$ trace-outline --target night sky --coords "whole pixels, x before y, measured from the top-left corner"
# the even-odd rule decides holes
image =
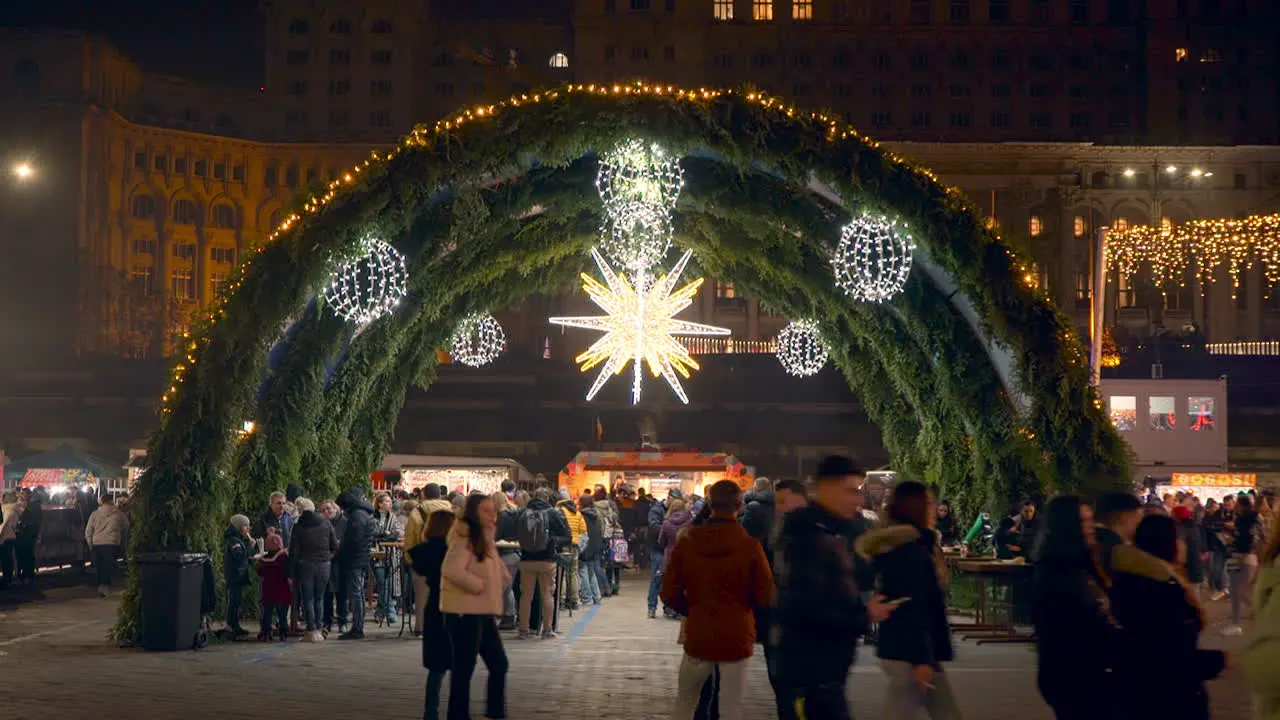
[[[258,10],[258,0],[12,0],[0,3],[0,26],[69,29],[105,36],[147,71],[230,85],[253,87],[261,85],[262,67],[261,17]]]

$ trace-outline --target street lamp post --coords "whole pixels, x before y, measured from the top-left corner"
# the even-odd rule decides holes
[[[25,181],[31,179],[34,175],[35,172],[33,167],[27,162],[21,162],[14,165],[12,169],[13,175],[20,181]]]

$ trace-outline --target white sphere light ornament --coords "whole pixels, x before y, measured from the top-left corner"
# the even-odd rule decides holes
[[[916,244],[905,224],[877,215],[865,212],[843,227],[841,239],[831,259],[836,283],[844,293],[856,300],[870,302],[884,302],[903,290],[909,275]]]
[[[662,206],[636,201],[606,206],[606,213],[600,232],[599,248],[609,259],[620,267],[633,273],[638,273],[660,262],[671,248],[673,231],[670,213]]]
[[[601,198],[606,207],[619,203],[641,202],[659,206],[667,211],[673,210],[683,185],[683,172],[678,160],[671,157],[660,145],[630,138],[601,156],[596,185]]]
[[[384,241],[376,238],[367,238],[361,241],[361,254],[356,259],[343,263],[320,293],[325,304],[337,315],[348,321],[363,325],[390,313],[406,294],[407,276],[404,255]]]
[[[828,362],[828,353],[821,333],[816,322],[812,320],[798,320],[790,323],[778,333],[776,354],[780,363],[788,374],[799,377],[807,377],[817,374]]]
[[[479,367],[494,361],[505,350],[505,334],[501,326],[493,316],[487,313],[477,313],[463,319],[452,336],[450,342],[450,355],[456,362],[473,367]]]

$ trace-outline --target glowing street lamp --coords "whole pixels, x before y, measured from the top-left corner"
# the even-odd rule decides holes
[[[30,179],[34,174],[34,169],[29,163],[23,162],[13,166],[12,171],[15,177],[22,181]]]
[[[1123,175],[1127,178],[1131,178],[1135,176],[1136,172],[1133,168],[1127,168],[1123,171]]]

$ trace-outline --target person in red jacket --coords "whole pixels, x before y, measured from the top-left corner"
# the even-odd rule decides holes
[[[263,542],[263,555],[257,559],[257,572],[261,579],[260,587],[261,597],[261,624],[259,640],[268,641],[272,639],[272,620],[273,614],[278,620],[278,637],[280,641],[286,641],[288,637],[288,615],[292,600],[292,595],[289,582],[289,555],[284,549],[283,538],[277,533],[274,527],[268,527]]]
[[[676,543],[664,572],[661,599],[686,618],[683,630],[685,652],[679,669],[677,694],[673,720],[692,720],[704,682],[717,668],[720,674],[719,705],[722,718],[739,720],[748,661],[752,657],[755,641],[754,611],[768,603],[772,592],[772,574],[761,545],[745,531],[736,518],[743,502],[740,488],[733,481],[721,481],[712,486],[708,499],[713,514],[707,523],[687,528],[687,534]]]

